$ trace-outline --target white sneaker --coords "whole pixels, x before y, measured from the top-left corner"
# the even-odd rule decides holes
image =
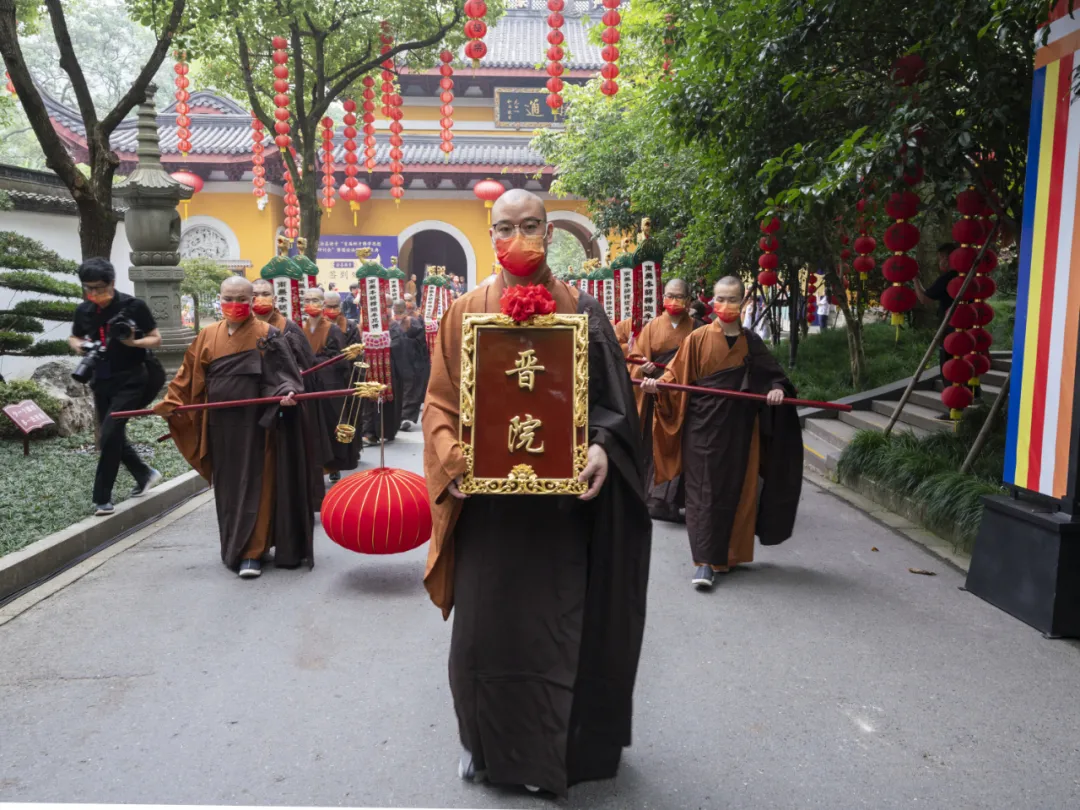
[[[403,420],[400,425],[399,429],[404,432],[409,432],[415,424],[409,420]]]
[[[162,473],[155,469],[151,468],[150,476],[144,484],[135,486],[130,493],[130,497],[135,498],[143,497],[148,491],[162,481],[163,477]]]
[[[466,781],[479,782],[483,781],[486,776],[486,771],[477,769],[471,753],[467,751],[463,751],[459,760],[458,771],[459,778]]]
[[[527,791],[531,793],[538,793],[541,789],[537,786],[529,785],[523,785]]]

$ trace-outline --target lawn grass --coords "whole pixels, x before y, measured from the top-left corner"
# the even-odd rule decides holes
[[[800,340],[796,365],[790,367],[788,341],[769,347],[798,390],[800,398],[824,401],[832,401],[907,378],[912,375],[934,336],[936,328],[911,329],[903,326],[898,335],[896,328],[886,323],[866,323],[863,328],[866,363],[862,385],[856,388],[851,381],[846,329],[828,329]],[[993,334],[993,351],[1011,350],[1015,303],[1014,298],[991,301],[995,309],[995,320],[986,328]],[[936,352],[931,358],[929,368],[936,368],[938,360]]]
[[[988,441],[969,473],[961,475],[959,469],[988,413],[988,405],[967,410],[955,433],[937,433],[921,439],[907,433],[893,433],[887,436],[875,431],[859,431],[844,450],[837,469],[840,480],[850,484],[864,479],[893,496],[909,499],[918,506],[926,528],[955,540],[958,549],[969,551],[978,529],[983,510],[982,497],[1005,492],[1001,478],[1004,466],[1006,417],[1004,412],[998,415]]]
[[[64,438],[52,438],[31,442],[29,456],[24,458],[22,440],[0,440],[0,546],[0,556],[19,549],[51,533],[65,528],[92,514],[91,496],[98,455],[95,448],[93,431],[88,431]],[[191,469],[170,440],[158,444],[155,439],[167,431],[164,420],[154,417],[130,420],[127,431],[128,439],[147,463],[160,470],[167,481]],[[126,500],[134,481],[122,465],[114,489],[114,503]]]

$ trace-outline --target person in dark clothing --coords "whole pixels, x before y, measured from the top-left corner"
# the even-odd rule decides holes
[[[161,346],[161,337],[152,314],[145,301],[115,290],[115,269],[106,258],[93,258],[84,262],[78,270],[86,300],[76,307],[69,344],[74,351],[84,355],[98,349],[91,345],[98,341],[103,350],[93,368],[93,375],[89,383],[94,393],[95,412],[99,427],[99,457],[93,491],[93,503],[96,516],[113,514],[112,492],[120,464],[124,465],[136,482],[130,497],[140,497],[163,479],[161,473],[145,464],[126,439],[126,419],[112,419],[111,412],[143,408],[152,401],[164,384],[164,373],[160,365],[147,351]]]

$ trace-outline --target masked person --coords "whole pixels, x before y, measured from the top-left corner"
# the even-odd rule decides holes
[[[303,481],[297,483],[294,472],[279,464],[279,430],[289,431],[293,442],[303,442],[294,422],[281,423],[278,410],[296,405],[293,395],[303,389],[298,366],[282,332],[252,316],[252,284],[242,277],[234,276],[221,283],[222,320],[202,330],[188,349],[163,401],[154,407],[155,412],[167,418],[173,441],[192,467],[213,484],[218,520],[222,562],[244,579],[260,576],[263,556],[271,547],[278,547],[275,563],[297,564],[295,542],[303,546],[304,538],[293,535],[296,525],[289,486],[304,490]],[[206,402],[249,399],[284,395],[281,405],[233,407],[202,411],[173,413],[178,406]]]
[[[112,493],[121,462],[136,481],[130,497],[140,497],[162,480],[162,474],[145,463],[126,439],[126,419],[113,419],[111,412],[145,408],[154,398],[164,383],[164,372],[160,364],[148,351],[161,346],[161,337],[152,314],[144,301],[115,290],[115,269],[105,258],[93,258],[82,263],[78,271],[86,300],[76,307],[69,345],[78,354],[92,353],[80,366],[90,363],[89,382],[94,394],[95,413],[99,430],[99,454],[92,497],[95,516],[105,516],[113,513]],[[88,350],[85,346],[96,342],[99,346]]]
[[[629,364],[631,379],[658,378],[664,371],[657,366],[670,362],[679,347],[696,327],[688,312],[691,296],[689,285],[684,279],[676,278],[668,282],[664,291],[663,305],[666,314],[652,319],[642,329],[630,355],[647,361],[643,365]],[[684,504],[684,495],[681,475],[662,484],[654,484],[655,472],[652,454],[653,397],[647,395],[638,388],[635,392],[642,429],[647,507],[653,519],[675,522],[681,522],[680,511]]]
[[[563,796],[576,781],[612,777],[630,737],[632,694],[643,631],[651,533],[642,495],[640,429],[623,357],[603,308],[595,299],[554,278],[546,260],[553,233],[541,198],[522,189],[509,190],[493,204],[491,237],[503,270],[492,284],[478,286],[451,305],[440,327],[422,420],[424,436],[424,470],[432,504],[433,531],[424,583],[434,603],[454,619],[449,663],[451,687],[463,748],[458,775],[545,790]],[[588,315],[589,431],[588,461],[581,478],[591,485],[583,496],[477,495],[465,498],[457,487],[467,466],[458,438],[462,319],[469,312],[499,313],[502,293],[513,285],[544,285],[555,299],[558,313]]]
[[[411,295],[406,294],[404,298],[404,312],[400,320],[408,346],[408,361],[411,367],[410,374],[405,382],[406,388],[402,404],[402,414],[401,429],[408,432],[419,421],[421,408],[425,394],[430,373],[430,361],[426,337],[425,322]],[[399,315],[395,309],[395,321]]]
[[[684,479],[686,522],[695,571],[691,582],[700,589],[712,588],[717,573],[753,560],[755,532],[763,544],[780,544],[792,534],[801,489],[803,446],[796,408],[783,405],[785,397],[795,393],[789,379],[758,336],[740,326],[740,312],[745,293],[742,281],[728,276],[715,283],[713,305],[718,319],[708,326],[694,331],[686,338],[659,379],[644,377],[641,389],[656,396],[653,427],[655,483],[670,481],[681,473]],[[657,382],[691,385],[706,388],[766,394],[768,407],[757,401],[657,389]]]
[[[362,343],[359,323],[346,317],[342,312],[340,298],[336,294],[326,293],[325,298],[323,318],[336,326],[344,336],[343,348]],[[341,471],[358,469],[362,445],[358,430],[352,441],[345,443],[335,441],[344,447],[344,453],[337,452],[338,458],[329,464],[331,482],[339,480]],[[337,371],[334,384],[337,389],[349,388],[354,368],[351,361],[344,360],[327,369]],[[344,400],[334,400],[338,404]],[[338,421],[342,413],[338,411]],[[335,420],[335,433],[338,422]],[[327,374],[328,379],[333,375]]]
[[[333,461],[332,431],[335,421],[328,419],[324,399],[304,403],[296,408],[282,411],[280,417],[283,423],[288,423],[290,431],[279,431],[278,464],[287,464],[290,469],[306,469],[307,491],[306,501],[299,495],[291,495],[295,500],[292,510],[298,522],[304,517],[303,531],[293,530],[290,534],[303,539],[303,544],[287,548],[279,543],[275,550],[275,565],[287,568],[291,562],[306,559],[313,565],[312,534],[315,513],[320,511],[325,491],[323,476],[323,466]],[[253,296],[252,310],[255,318],[272,326],[284,335],[298,367],[303,372],[317,364],[317,360],[300,326],[280,313],[275,306],[273,288],[268,280],[260,278],[252,282]],[[309,393],[324,390],[316,373],[303,376],[304,392]],[[297,445],[291,441],[291,430],[301,430],[304,453],[296,455]],[[294,427],[291,423],[300,419],[300,424]]]
[[[400,301],[395,302],[388,293],[386,299],[391,312],[391,318],[386,330],[391,340],[390,353],[390,363],[392,398],[379,403],[369,400],[363,401],[363,428],[364,442],[370,446],[378,446],[380,435],[385,442],[393,442],[401,425],[403,401],[408,386],[409,350],[401,320],[404,313],[404,303]],[[395,308],[395,303],[402,305]]]

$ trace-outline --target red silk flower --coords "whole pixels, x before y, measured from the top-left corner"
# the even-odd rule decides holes
[[[535,315],[545,315],[554,313],[556,309],[556,303],[550,292],[542,285],[517,285],[506,288],[500,299],[501,313],[510,317],[516,322],[523,322]]]

